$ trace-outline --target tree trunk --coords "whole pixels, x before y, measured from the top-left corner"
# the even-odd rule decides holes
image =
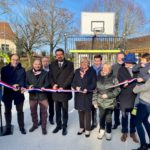
[[[53,50],[54,52],[53,45],[53,44],[50,44],[50,56],[53,56]]]
[[[27,52],[28,64],[29,69],[32,65],[32,56],[30,52]]]

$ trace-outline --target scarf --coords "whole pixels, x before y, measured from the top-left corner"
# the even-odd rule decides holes
[[[41,74],[41,70],[37,70],[33,69],[33,74],[36,76]]]

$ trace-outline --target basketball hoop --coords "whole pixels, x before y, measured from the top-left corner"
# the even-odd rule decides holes
[[[92,30],[94,34],[94,36],[100,35],[104,33],[104,28],[102,27],[95,27],[97,28],[93,28],[93,30]]]

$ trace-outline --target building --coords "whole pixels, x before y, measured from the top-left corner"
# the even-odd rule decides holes
[[[150,35],[147,35],[143,36],[132,38],[127,39],[126,44],[126,53],[135,53],[136,55],[140,55],[144,53],[150,53]]]
[[[0,22],[0,50],[5,53],[16,53],[16,46],[14,41],[15,39],[15,34],[12,30],[10,26],[7,22]]]

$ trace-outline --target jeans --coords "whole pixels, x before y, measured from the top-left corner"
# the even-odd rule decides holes
[[[136,132],[135,127],[135,115],[134,117],[131,113],[132,109],[126,109],[124,113],[123,115],[122,113],[122,133],[128,133],[128,117],[130,113],[130,133],[135,133]]]
[[[105,126],[106,127],[106,131],[107,133],[111,133],[112,123],[112,114],[113,110],[111,109],[105,109],[99,108],[99,112],[100,124],[100,129],[101,129],[105,130]]]
[[[140,139],[141,145],[145,145],[146,144],[145,133],[143,126],[143,124],[150,140],[150,123],[148,122],[148,118],[149,114],[146,108],[148,107],[144,104],[140,103],[137,105],[137,113],[135,121],[136,121],[136,126],[138,135]]]

